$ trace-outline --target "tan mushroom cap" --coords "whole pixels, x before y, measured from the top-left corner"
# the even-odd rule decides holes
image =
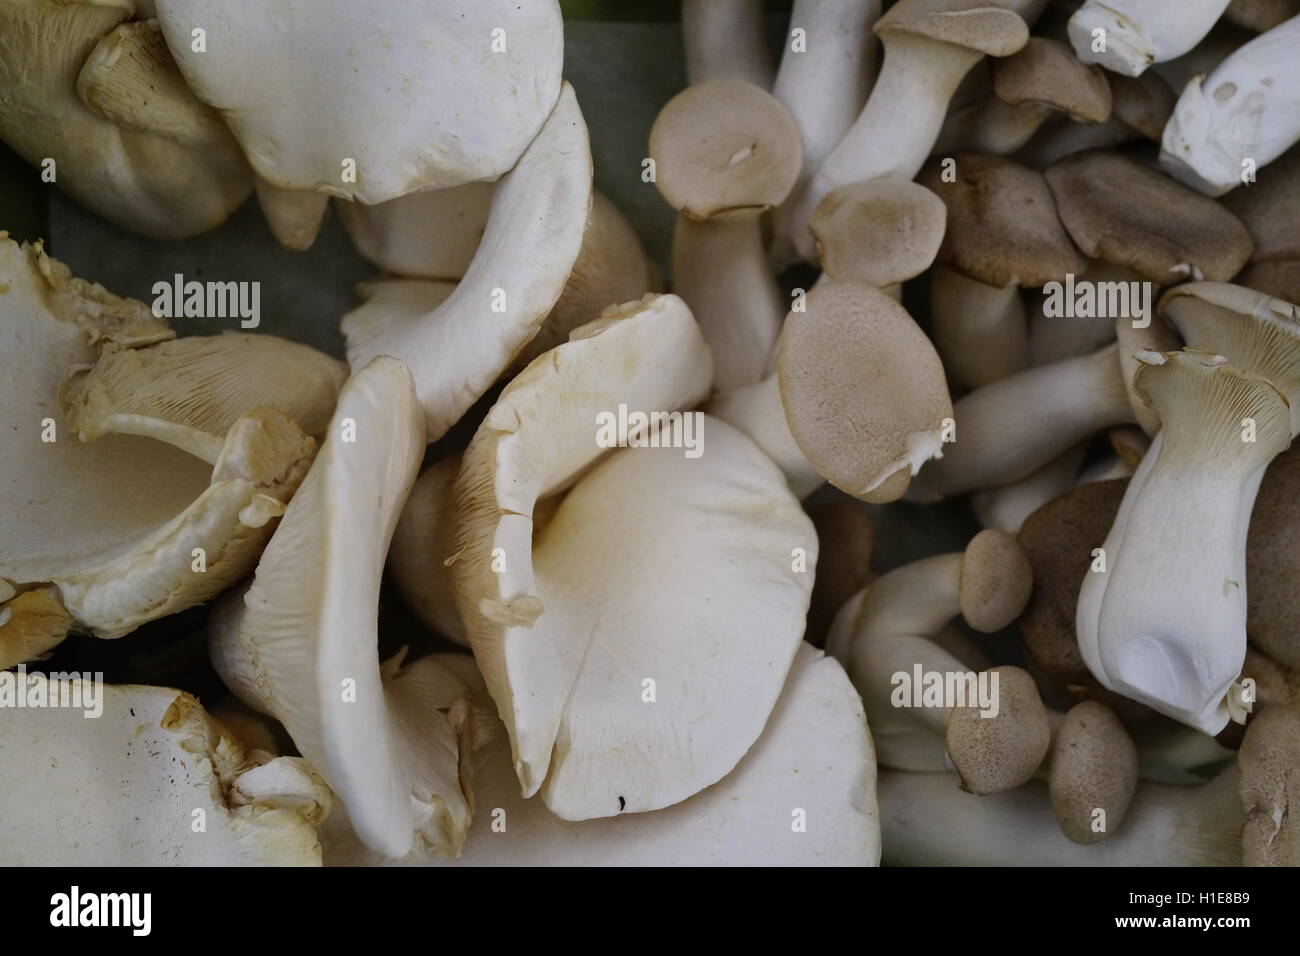
[[[1291,436],[1300,435],[1300,307],[1241,286],[1218,282],[1194,282],[1171,289],[1160,300],[1157,311],[1171,322],[1189,347],[1225,356],[1232,366],[1265,379],[1281,392],[1291,406]]]
[[[873,31],[884,40],[893,34],[929,39],[998,57],[1010,55],[1023,47],[1028,39],[1028,28],[1020,14],[1034,5],[1029,0],[901,0],[877,21]]]
[[[1137,788],[1138,776],[1138,754],[1136,745],[1112,709],[1097,701],[1085,701],[1074,706],[1066,715],[1055,736],[1049,774],[1049,791],[1054,811],[1063,833],[1074,843],[1091,844],[1104,840],[1119,828]]]
[[[1300,302],[1300,258],[1295,259],[1261,262],[1250,265],[1236,279],[1237,283],[1265,294],[1290,302]]]
[[[1300,148],[1296,148],[1260,170],[1256,182],[1231,191],[1222,200],[1223,204],[1244,222],[1256,245],[1249,267],[1235,280],[1239,284],[1293,303],[1300,302],[1300,231],[1296,225],[1300,220]]]
[[[716,79],[688,87],[663,106],[650,132],[649,149],[655,164],[656,185],[666,202],[690,218],[704,219],[733,210],[771,208],[784,201],[797,180],[802,164],[801,138],[792,116],[781,102],[757,86],[739,79]]]
[[[1300,712],[1294,707],[1267,707],[1250,720],[1238,757],[1241,773],[1240,794],[1247,821],[1242,833],[1243,864],[1247,866],[1300,866],[1300,757]]]
[[[1296,15],[1300,15],[1300,0],[1232,0],[1225,12],[1225,18],[1235,24],[1260,33],[1267,31]]]
[[[1114,116],[1152,142],[1160,142],[1166,125],[1177,101],[1177,94],[1155,70],[1148,70],[1138,77],[1130,77],[1107,71],[1106,76],[1110,84]]]
[[[1105,73],[1099,66],[1081,63],[1067,43],[1043,37],[1030,37],[1025,47],[1013,55],[995,60],[991,67],[994,94],[1005,103],[1015,106],[1040,104],[1064,113],[1081,122],[1101,123],[1110,117],[1112,109],[1112,92]]]
[[[1127,486],[1127,479],[1117,479],[1078,485],[1035,511],[1024,523],[1017,538],[1033,569],[1033,592],[1024,613],[1018,618],[1018,628],[1032,661],[1075,700],[1102,700],[1127,718],[1150,714],[1148,709],[1101,686],[1083,661],[1077,642],[1076,627],[1077,604],[1082,584],[1094,561],[1093,550],[1101,546],[1115,520]]]
[[[778,348],[779,386],[791,434],[811,465],[833,485],[854,496],[876,503],[898,499],[923,463],[940,451],[942,423],[953,415],[941,362],[928,338],[900,305],[875,287],[864,283],[837,282],[818,286],[806,296],[806,311],[789,313]]]
[[[947,210],[942,200],[926,187],[910,181],[881,179],[855,183],[832,190],[817,206],[810,223],[822,268],[835,281],[864,281],[882,287],[912,279],[931,266],[939,249],[946,229]]]
[[[1031,779],[1047,755],[1051,742],[1051,730],[1048,715],[1033,679],[1025,670],[1011,666],[998,666],[986,673],[999,675],[995,698],[998,710],[995,716],[982,716],[979,706],[953,707],[945,738],[948,753],[959,774],[962,789],[977,794],[998,793],[1021,785]]]
[[[1082,251],[1093,258],[1130,268],[1143,279],[1166,285],[1189,276],[1225,281],[1238,273],[1250,257],[1254,247],[1246,227],[1224,206],[1117,152],[1093,150],[1070,155],[1053,165],[1045,174],[1066,229]]]
[[[956,182],[943,182],[941,159],[933,159],[918,176],[918,181],[933,191],[944,201],[948,212],[948,227],[937,261],[979,282],[1000,288],[1012,285],[1038,287],[1071,273],[1082,274],[1087,266],[1059,219],[1056,204],[1041,172],[1004,157],[973,153],[956,154]]]
[[[1027,557],[1014,537],[1000,530],[986,529],[973,538],[964,552],[960,575],[959,598],[963,618],[975,630],[985,633],[998,631],[1012,623],[1023,612],[1033,587],[1033,570]]]
[[[871,518],[861,507],[845,499],[833,499],[819,504],[809,509],[819,543],[819,555],[811,598],[805,640],[817,647],[823,646],[835,614],[853,595],[869,584],[873,577],[870,566],[874,547],[875,533]]]
[[[1246,556],[1248,620],[1247,629],[1250,640],[1273,659],[1287,668],[1300,672],[1300,598],[1296,584],[1300,577],[1300,445],[1296,445],[1273,460],[1265,473],[1252,513]]]

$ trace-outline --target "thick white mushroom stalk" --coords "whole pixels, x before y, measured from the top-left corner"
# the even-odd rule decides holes
[[[132,0],[63,3],[52,0],[6,0],[0,6],[0,138],[4,141],[78,203],[122,228],[155,239],[182,239],[215,228],[246,199],[254,186],[249,166],[220,118],[187,89],[164,45],[144,23],[123,23],[132,15]]]
[[[303,755],[339,795],[360,838],[374,851],[396,859],[411,853],[458,853],[473,808],[459,781],[460,731],[469,714],[462,706],[445,713],[428,703],[429,677],[418,664],[403,670],[401,656],[381,666],[378,657],[378,597],[384,562],[400,510],[414,482],[424,450],[423,425],[410,374],[398,360],[380,356],[353,376],[344,388],[324,445],[261,559],[250,588],[227,599],[211,626],[211,658],[225,681],[246,704],[282,722]]]
[[[1084,579],[1076,619],[1079,649],[1090,671],[1104,686],[1213,736],[1230,720],[1230,689],[1240,676],[1246,652],[1246,589],[1245,544],[1253,502],[1269,462],[1290,445],[1291,421],[1287,399],[1270,382],[1228,366],[1223,356],[1187,350],[1173,353],[1141,352],[1136,388],[1159,413],[1162,427],[1129,484],[1116,519],[1103,545],[1104,569],[1095,563]]]
[[[328,417],[344,373],[341,364],[311,349],[267,336],[236,335],[168,341],[173,333],[141,303],[115,297],[102,288],[72,277],[67,268],[31,245],[21,247],[0,235],[0,352],[26,356],[10,368],[0,409],[8,438],[0,469],[0,541],[0,580],[25,614],[8,614],[0,624],[0,666],[31,658],[60,642],[70,626],[106,638],[120,637],[142,623],[208,600],[248,573],[312,459],[316,444],[303,428],[318,431]]]
[[[498,178],[514,166],[553,109],[560,91],[563,42],[561,14],[557,0],[450,0],[278,0],[158,0],[156,7],[166,41],[196,95],[223,113],[257,173],[273,187],[310,190],[374,205],[412,192]]]
[[[358,370],[378,355],[400,358],[412,372],[424,414],[428,441],[439,439],[490,386],[522,348],[533,338],[562,293],[580,251],[592,195],[592,165],[586,126],[572,89],[566,83],[553,113],[513,170],[500,181],[493,194],[486,230],[470,268],[452,293],[433,310],[391,309],[381,302],[370,302],[345,316],[343,326],[351,368]]]
[[[575,823],[558,818],[539,801],[521,798],[506,729],[495,719],[480,724],[474,757],[474,788],[480,808],[459,861],[429,860],[433,866],[875,866],[881,856],[875,789],[876,765],[860,701],[839,665],[807,644],[800,645],[785,685],[761,735],[729,775],[689,799],[654,813],[630,814]],[[326,866],[383,862],[366,852],[335,813],[320,830]],[[470,663],[455,670],[468,687],[481,692],[482,680]],[[436,660],[446,668],[469,659],[439,654]],[[490,712],[492,701],[480,694]]]
[[[748,438],[719,420],[685,412],[675,423],[668,413],[697,404],[709,391],[713,363],[689,309],[675,296],[651,297],[613,309],[528,366],[503,392],[466,451],[457,491],[462,507],[458,530],[457,599],[477,660],[511,738],[515,769],[526,797],[541,789],[546,805],[560,817],[576,820],[658,809],[686,799],[729,773],[759,735],[774,704],[804,628],[817,549],[816,533],[776,467]],[[545,499],[566,492],[543,527],[537,523]],[[633,411],[657,417],[622,428],[615,421]],[[724,605],[744,612],[720,617],[712,608]]]
[[[1114,72],[1131,77],[1140,76],[1151,64],[1167,62],[1191,51],[1210,31],[1229,5],[1230,0],[1088,0],[1069,20],[1068,34],[1077,56],[1083,63],[1096,63]]]
[[[163,687],[93,684],[80,676],[21,674],[26,683],[20,692],[47,705],[0,709],[0,762],[6,768],[0,806],[0,865],[13,866],[320,866],[322,850],[315,830],[334,805],[330,790],[301,758],[252,756],[189,694]],[[80,707],[92,701],[98,715]]]
[[[1243,184],[1248,175],[1274,161],[1300,139],[1300,21],[1298,15],[1239,48],[1206,77],[1194,77],[1184,89],[1164,130],[1160,163],[1170,175],[1204,194],[1217,197]]]

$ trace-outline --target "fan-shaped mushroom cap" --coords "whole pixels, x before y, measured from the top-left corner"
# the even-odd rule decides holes
[[[129,0],[66,3],[49,0],[12,0],[0,5],[0,56],[0,136],[28,162],[39,166],[53,159],[57,185],[77,202],[120,227],[156,239],[179,239],[213,229],[247,198],[253,186],[251,173],[233,138],[215,114],[188,91],[163,45],[144,24],[123,24],[133,10]]]
[[[959,599],[963,618],[977,631],[989,633],[1002,629],[1016,620],[1028,601],[1033,585],[1033,571],[1023,551],[1011,535],[992,529],[986,529],[973,537],[964,552],[961,568]]]
[[[761,210],[781,204],[793,186],[801,168],[801,146],[798,130],[785,105],[760,88],[742,80],[719,79],[689,86],[663,106],[650,132],[649,150],[656,163],[656,186],[670,206],[692,219],[705,219],[741,209]]]
[[[823,271],[835,281],[859,281],[882,287],[912,279],[931,266],[945,234],[946,208],[938,196],[920,184],[899,180],[871,180],[833,189],[819,204],[810,222]]]
[[[958,174],[955,182],[943,182],[937,159],[925,167],[917,180],[940,196],[948,210],[948,226],[939,255],[939,262],[985,284],[1000,287],[1011,285],[1037,287],[1071,273],[1083,273],[1087,265],[1063,228],[1052,195],[1041,173],[1007,158],[983,154],[967,153],[956,156]]]
[[[1268,706],[1250,720],[1239,754],[1241,772],[1240,795],[1247,822],[1241,835],[1245,866],[1300,866],[1300,835],[1297,831],[1297,796],[1300,792],[1300,711],[1293,706]]]
[[[497,178],[513,167],[542,126],[560,94],[563,36],[559,3],[549,0],[525,4],[496,0],[431,5],[418,0],[285,0],[270,7],[255,0],[160,0],[157,13],[172,53],[197,96],[223,112],[258,174],[279,188],[318,191],[375,205],[411,192]],[[192,30],[205,30],[206,48],[194,50]],[[347,160],[354,160],[354,175],[345,179]],[[293,55],[286,55],[285,38],[291,36]]]
[[[791,433],[810,463],[834,486],[864,500],[881,502],[899,499],[924,463],[941,452],[941,429],[953,413],[942,368],[930,342],[904,309],[877,288],[863,283],[836,282],[815,287],[806,297],[806,311],[789,313],[779,345],[778,364],[782,399]]]
[[[980,706],[954,707],[948,722],[945,741],[948,753],[959,775],[963,789],[980,794],[998,793],[1018,786],[1031,779],[1046,756],[1052,740],[1048,715],[1032,677],[1020,668],[999,665],[988,672],[998,675],[996,690],[997,714],[991,717],[982,714]]]
[[[96,694],[103,712],[90,720],[82,709],[67,706],[0,709],[0,761],[21,771],[8,775],[0,815],[0,862],[7,866],[249,866],[312,866],[322,861],[315,828],[330,812],[333,796],[302,759],[281,757],[257,767],[190,695],[164,687],[92,685],[82,678],[67,680],[20,672],[3,677],[27,682],[22,693],[83,704]],[[192,826],[200,809],[206,825],[201,830]]]
[[[345,316],[342,325],[351,367],[358,370],[378,355],[390,355],[403,361],[414,376],[424,412],[428,439],[437,440],[486,391],[533,336],[559,298],[580,251],[590,203],[592,167],[586,128],[572,89],[566,84],[547,123],[494,193],[488,225],[472,265],[445,301],[426,313],[386,308],[383,303],[369,303]]]
[[[1145,280],[1168,285],[1189,277],[1225,281],[1235,275],[1250,258],[1253,247],[1247,228],[1221,205],[1116,152],[1094,150],[1069,156],[1053,165],[1045,174],[1062,220],[1072,239],[1087,256],[1130,268]]]
[[[1101,702],[1087,701],[1072,707],[1055,733],[1049,775],[1049,789],[1053,808],[1064,834],[1074,843],[1091,844],[1104,840],[1121,826],[1138,784],[1138,754],[1136,746],[1113,711]],[[1104,811],[1104,816],[1098,817],[1097,810]]]
[[[991,68],[994,94],[1003,102],[1013,106],[1040,105],[1066,114],[1079,122],[1102,123],[1110,116],[1112,108],[1112,94],[1104,72],[1100,68],[1081,63],[1067,43],[1043,37],[1030,37],[1025,46],[1015,54],[994,60]]]

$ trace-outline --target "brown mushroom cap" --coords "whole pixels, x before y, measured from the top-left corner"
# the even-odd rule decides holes
[[[1207,278],[1224,281],[1237,274],[1250,258],[1254,246],[1245,225],[1222,205],[1121,154],[1105,150],[1091,150],[1064,157],[1045,172],[1061,218],[1074,241],[1089,257],[1130,268],[1145,280],[1166,285],[1186,278],[1189,265]]]
[[[814,585],[811,596],[805,640],[817,647],[822,647],[835,615],[851,596],[869,584],[873,576],[870,567],[874,544],[874,527],[868,514],[859,506],[845,499],[835,499],[823,502],[809,509],[818,538],[819,547]]]
[[[835,282],[816,286],[806,297],[804,310],[788,314],[778,348],[779,384],[789,430],[809,463],[832,484],[855,497],[877,502],[896,500],[905,490],[912,471],[939,449],[942,423],[953,414],[941,362],[928,338],[901,306],[875,286],[863,283]]]
[[[1296,259],[1271,261],[1255,263],[1247,267],[1236,279],[1236,283],[1273,297],[1292,303],[1300,303],[1300,258]]]
[[[959,585],[959,602],[963,617],[972,628],[983,633],[991,633],[1010,625],[1023,612],[1033,587],[1033,570],[1025,553],[1012,535],[996,529],[986,529],[973,537],[963,554]]]
[[[1277,160],[1258,171],[1256,182],[1235,189],[1222,198],[1221,203],[1245,224],[1255,244],[1251,263],[1300,259],[1300,175],[1300,148],[1293,148]]]
[[[1300,554],[1300,445],[1296,445],[1274,459],[1265,473],[1251,516],[1246,559],[1247,575],[1248,633],[1251,641],[1271,658],[1287,668],[1300,671]]]
[[[1013,55],[996,60],[992,66],[993,90],[998,99],[1013,106],[1041,104],[1062,112],[1081,122],[1100,123],[1108,119],[1112,110],[1112,93],[1104,70],[1098,66],[1081,63],[1068,43],[1042,37],[1031,37],[1023,49]]]
[[[1076,700],[1101,700],[1128,719],[1152,714],[1148,708],[1102,687],[1084,663],[1077,644],[1076,613],[1080,589],[1094,561],[1092,551],[1104,543],[1117,514],[1127,486],[1126,478],[1078,485],[1035,511],[1025,522],[1017,537],[1032,567],[1034,579],[1032,595],[1017,625],[1032,660],[1061,688]]]
[[[956,155],[956,182],[942,182],[942,159],[934,158],[921,172],[916,180],[939,196],[947,207],[948,226],[938,257],[939,263],[979,282],[1000,288],[1010,285],[1036,287],[1062,278],[1069,273],[1082,273],[1087,265],[1063,227],[1053,197],[1041,172],[1004,157],[971,152]]]
[[[1023,47],[1028,39],[1028,28],[1022,16],[1035,5],[1032,0],[959,0],[900,0],[877,21],[873,31],[883,39],[898,34],[928,39],[999,57],[1010,55]]]
[[[1300,0],[1232,0],[1225,12],[1224,16],[1233,23],[1251,30],[1262,33],[1267,31],[1300,13]]]
[[[1247,866],[1300,866],[1300,711],[1293,707],[1268,707],[1250,720],[1238,756],[1241,775],[1240,794],[1247,821],[1242,833],[1243,864]]]
[[[994,717],[982,716],[978,706],[953,707],[945,738],[948,754],[959,774],[962,788],[975,794],[993,794],[1017,787],[1031,779],[1047,754],[1051,741],[1051,731],[1048,715],[1032,677],[1025,670],[1011,666],[998,666],[985,673],[999,675],[996,696],[998,711]]]
[[[1103,840],[1118,829],[1137,787],[1138,773],[1138,752],[1135,744],[1113,711],[1099,701],[1085,701],[1071,708],[1058,728],[1053,746],[1049,776],[1049,790],[1054,811],[1063,833],[1074,843],[1091,844]],[[1104,829],[1094,830],[1097,810],[1104,810]]]
[[[866,282],[882,287],[910,279],[925,271],[933,262],[945,234],[947,212],[943,201],[926,187],[910,181],[881,179],[855,183],[833,190],[820,201],[810,222],[822,268],[833,280]]]
[[[734,79],[716,79],[690,86],[669,101],[660,112],[650,132],[649,149],[655,164],[656,186],[671,206],[694,219],[705,219],[730,210],[771,208],[784,201],[797,179],[802,165],[801,137],[792,116],[780,101],[752,83]]]
[[[1155,70],[1148,70],[1138,77],[1129,77],[1121,74],[1106,72],[1111,89],[1114,116],[1152,142],[1161,142],[1166,125],[1177,101],[1177,94]]]

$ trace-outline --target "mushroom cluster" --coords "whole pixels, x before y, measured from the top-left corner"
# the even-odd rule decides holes
[[[0,0],[0,141],[32,170],[12,190],[85,209],[117,241],[93,253],[0,220],[0,865],[435,866],[1300,865],[1300,361],[1300,8],[1280,2],[1092,0],[800,0],[681,0],[676,87],[605,98],[579,75],[559,0]],[[260,284],[209,250],[266,237],[264,269],[369,277],[313,331],[260,306]],[[110,291],[92,279],[140,241],[190,274],[146,264],[140,287]],[[613,117],[611,102],[647,105],[643,116]]]

